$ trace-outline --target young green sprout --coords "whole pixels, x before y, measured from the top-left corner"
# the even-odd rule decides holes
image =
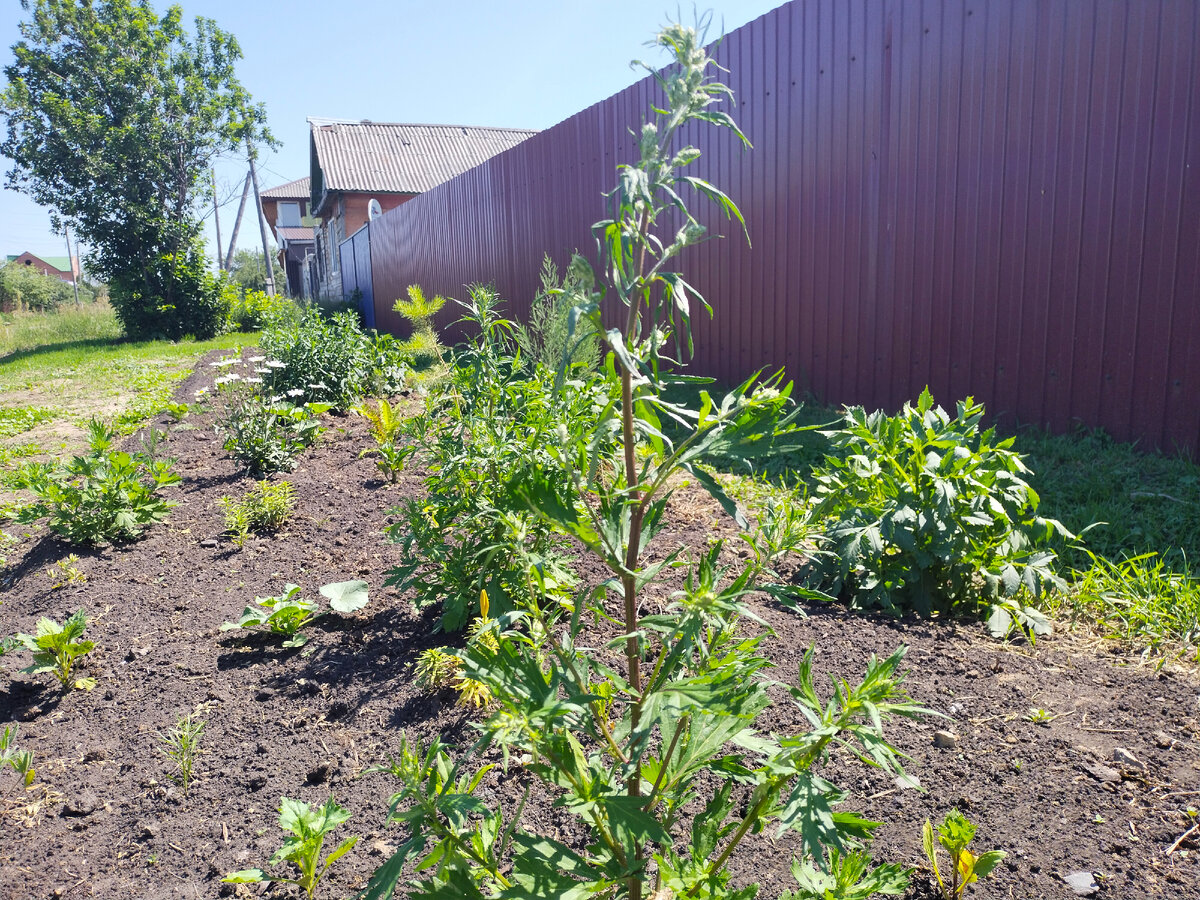
[[[953,809],[936,829],[936,844],[934,826],[927,820],[923,829],[923,849],[945,900],[960,900],[969,885],[988,875],[1006,855],[1005,851],[994,850],[975,855],[968,847],[975,835],[976,828],[958,809]],[[938,844],[950,854],[950,870],[944,878],[938,864]]]
[[[162,744],[161,751],[174,762],[178,773],[178,778],[183,790],[185,798],[189,795],[190,788],[193,778],[193,770],[196,757],[200,752],[201,737],[206,723],[189,714],[180,718],[176,724],[166,733],[159,732],[158,737]]]
[[[38,621],[35,635],[17,634],[16,639],[23,647],[33,653],[33,664],[22,671],[29,674],[53,673],[65,690],[72,686],[77,689],[90,690],[96,686],[96,680],[86,677],[72,680],[72,675],[77,661],[95,648],[94,642],[82,639],[87,626],[87,619],[84,610],[80,609],[61,625],[49,618],[43,618]]]
[[[260,869],[248,869],[229,874],[221,881],[229,883],[256,883],[269,881],[294,884],[301,888],[311,900],[332,863],[352,849],[359,839],[357,835],[344,841],[321,863],[320,855],[326,835],[351,817],[351,813],[339,805],[330,797],[323,806],[312,808],[305,802],[281,797],[279,825],[292,835],[269,861],[272,866],[287,862],[297,869],[299,874],[294,878],[271,875]]]

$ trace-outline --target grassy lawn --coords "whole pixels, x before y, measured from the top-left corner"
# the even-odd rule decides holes
[[[47,453],[71,452],[81,446],[84,425],[94,415],[113,423],[125,434],[137,429],[147,418],[161,410],[179,380],[187,376],[200,356],[212,348],[235,348],[256,342],[258,335],[236,333],[201,342],[122,342],[116,317],[107,305],[100,304],[53,314],[18,314],[0,317],[0,461],[0,471],[11,471],[21,460]]]

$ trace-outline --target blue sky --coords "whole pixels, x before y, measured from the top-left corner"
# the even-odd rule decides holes
[[[521,2],[366,0],[267,2],[260,0],[184,0],[185,17],[206,16],[237,37],[244,53],[238,76],[257,101],[265,103],[271,128],[282,147],[260,158],[260,186],[265,189],[309,173],[307,116],[545,129],[641,78],[628,62],[638,57],[657,64],[663,57],[644,45],[659,25],[682,12],[685,22],[693,18],[692,8],[635,0],[528,0]],[[11,190],[0,191],[0,253],[66,254],[63,238],[51,233],[47,212]],[[223,241],[228,241],[246,168],[244,159],[229,159],[217,166]],[[713,34],[737,28],[781,4],[779,0],[715,0]],[[0,58],[10,62],[21,16],[16,0],[10,0],[0,23]],[[238,248],[250,247],[258,240],[256,224],[248,217],[242,222]],[[212,247],[213,231],[210,205],[205,227]]]

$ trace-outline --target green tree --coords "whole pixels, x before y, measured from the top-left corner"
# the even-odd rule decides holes
[[[264,291],[266,284],[266,268],[261,250],[243,249],[235,252],[229,272],[230,278],[244,290]],[[276,249],[272,244],[270,249],[276,289],[280,292],[284,291],[286,284],[285,275],[277,260]]]
[[[89,268],[110,284],[111,301],[130,337],[208,335],[217,332],[224,319],[219,287],[206,270],[196,209],[200,180],[215,157],[248,141],[272,143],[262,106],[254,104],[235,76],[235,65],[242,55],[238,42],[209,19],[196,18],[194,34],[182,25],[182,10],[174,5],[160,18],[145,0],[21,0],[31,17],[20,25],[22,39],[13,46],[14,61],[4,69],[8,83],[0,97],[0,112],[7,122],[7,135],[0,150],[14,162],[7,183],[50,209],[56,227],[68,223],[93,250]]]

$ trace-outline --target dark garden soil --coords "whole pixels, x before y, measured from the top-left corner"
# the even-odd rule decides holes
[[[46,678],[17,674],[26,656],[6,656],[0,676],[0,724],[20,723],[20,746],[34,750],[38,779],[24,795],[10,772],[0,773],[0,899],[261,896],[274,890],[221,884],[224,873],[265,864],[282,842],[276,811],[282,795],[320,803],[332,793],[354,816],[336,835],[361,834],[362,841],[335,869],[319,897],[348,896],[361,886],[399,840],[385,818],[394,783],[386,775],[366,774],[407,736],[469,744],[473,714],[414,686],[413,664],[419,650],[442,643],[431,632],[434,615],[418,613],[383,581],[400,554],[381,534],[394,504],[421,491],[419,471],[390,487],[359,453],[370,441],[362,419],[329,417],[330,429],[292,474],[298,509],[283,533],[236,548],[224,537],[219,497],[243,493],[250,483],[221,449],[209,415],[193,415],[167,442],[184,482],[167,492],[179,505],[136,544],[80,551],[43,536],[23,542],[0,575],[0,635],[33,630],[38,616],[64,617],[84,606],[97,649],[85,662],[98,687],[61,694]],[[956,806],[979,826],[978,849],[1002,848],[1010,854],[991,879],[967,891],[978,898],[1074,897],[1063,876],[1090,872],[1099,898],[1200,897],[1200,835],[1185,808],[1200,805],[1200,689],[1194,672],[1156,671],[1069,635],[1040,641],[1035,648],[999,645],[977,627],[865,618],[835,607],[811,608],[806,619],[764,600],[754,608],[777,633],[767,646],[781,680],[794,680],[798,658],[815,643],[816,669],[856,679],[871,653],[885,655],[907,644],[908,690],[918,702],[951,718],[893,722],[888,730],[927,792],[900,789],[874,771],[835,755],[829,777],[851,791],[846,806],[884,822],[874,847],[876,859],[920,865],[920,826]],[[293,581],[313,600],[321,584],[355,578],[369,581],[372,601],[359,614],[322,618],[304,649],[284,651],[265,638],[218,630],[256,596],[276,594]],[[788,869],[796,841],[762,836],[739,855],[734,879],[762,883],[761,898],[773,898],[793,883]],[[207,721],[195,784],[185,799],[156,737],[189,712]],[[711,502],[685,493],[659,543],[702,545],[719,529]],[[544,802],[527,806],[525,825],[570,834],[569,820]],[[45,569],[76,551],[86,584],[55,588]],[[802,728],[800,713],[781,702],[768,724],[780,733]],[[516,786],[495,768],[482,787],[483,795],[517,796]],[[185,401],[217,371],[202,363],[178,395]],[[909,897],[933,896],[919,873]],[[1045,709],[1053,720],[1034,725],[1030,710]]]

